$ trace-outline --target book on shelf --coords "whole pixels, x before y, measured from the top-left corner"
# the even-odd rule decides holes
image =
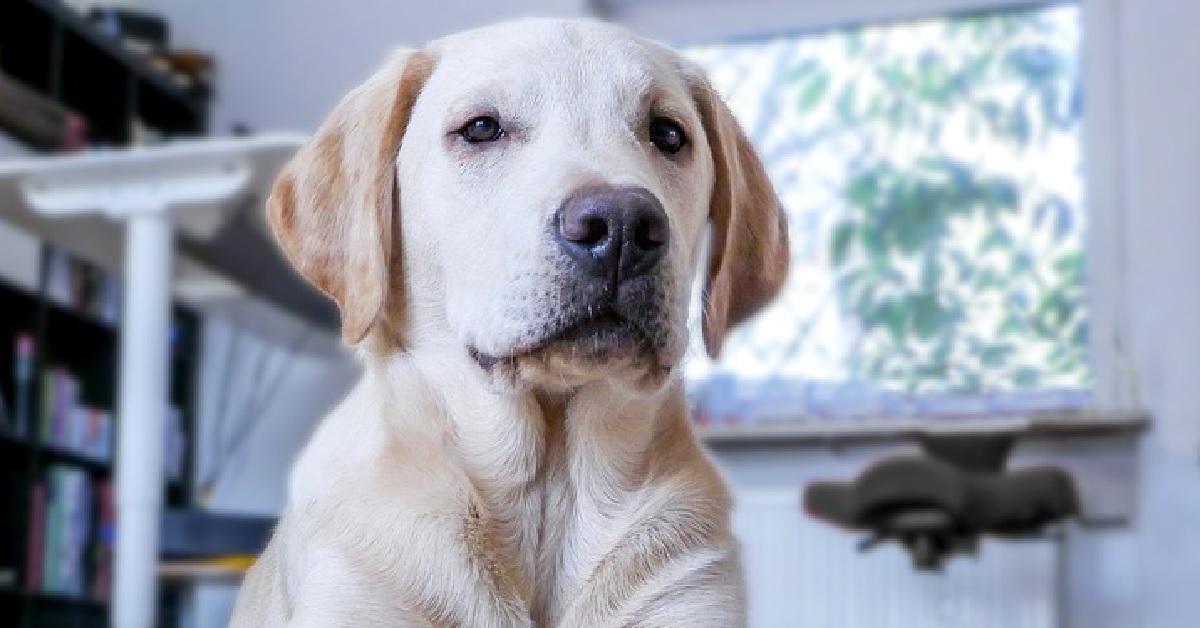
[[[183,428],[182,415],[179,409],[174,406],[168,407],[164,454],[164,471],[166,479],[171,482],[178,481],[182,479],[187,449],[187,434]]]
[[[106,410],[83,403],[80,396],[81,383],[68,369],[53,366],[43,373],[42,404],[37,435],[43,444],[101,463],[111,463],[115,434],[115,424],[112,414]],[[182,479],[188,443],[180,409],[168,405],[165,409],[163,475],[168,482]]]
[[[91,594],[94,599],[103,601],[110,599],[112,588],[112,574],[116,528],[114,493],[112,482],[104,479],[96,484],[98,505],[97,512],[97,530],[94,559],[95,568]]]
[[[43,527],[43,537],[40,578],[40,590],[73,598],[85,597],[91,577],[88,555],[92,539],[91,511],[94,490],[89,476],[81,469],[56,465],[48,468],[44,482],[46,499]]]
[[[0,435],[8,434],[17,435],[17,428],[13,414],[9,410],[9,405],[8,401],[0,390]]]
[[[34,337],[32,333],[24,332],[18,334],[15,339],[13,371],[14,375],[14,395],[11,427],[15,435],[23,438],[27,436],[31,425],[31,400],[32,402]]]
[[[0,588],[8,589],[17,586],[17,572],[15,568],[8,566],[0,566]]]
[[[39,436],[42,443],[100,462],[111,461],[113,445],[113,418],[109,412],[83,403],[80,398],[80,382],[66,368],[52,367],[43,374],[43,399],[39,421]]]
[[[121,293],[120,281],[114,274],[87,263],[59,249],[50,248],[47,252],[46,263],[46,292],[51,299],[59,304],[111,325],[119,322]]]
[[[114,509],[111,482],[94,480],[83,470],[65,465],[52,465],[47,468],[44,478],[31,487],[30,535],[26,586],[30,589],[77,599],[107,600],[111,589],[112,550],[114,534]]]
[[[87,125],[84,117],[7,75],[0,72],[0,127],[23,141],[39,148],[50,150],[77,150],[85,147],[87,139]]]
[[[40,590],[42,586],[42,558],[45,543],[46,497],[45,483],[38,481],[31,488],[26,574],[26,587],[31,590]]]

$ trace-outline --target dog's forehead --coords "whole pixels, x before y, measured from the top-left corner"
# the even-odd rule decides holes
[[[596,21],[533,18],[506,22],[456,34],[431,43],[430,47],[438,59],[439,69],[444,69],[460,83],[505,81],[513,84],[553,76],[555,84],[562,86],[588,84],[620,85],[636,89],[645,89],[678,76],[675,66],[677,58],[660,45],[641,38],[624,28]]]

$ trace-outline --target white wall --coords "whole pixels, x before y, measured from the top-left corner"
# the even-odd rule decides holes
[[[1003,7],[1017,7],[1036,4],[1044,0],[718,0],[599,0],[607,15],[613,19],[629,25],[648,36],[674,42],[700,43],[725,39],[788,34],[871,21],[900,20],[956,12]]]
[[[1151,628],[1182,628],[1195,625],[1200,614],[1200,340],[1200,280],[1196,279],[1200,263],[1200,42],[1194,27],[1200,23],[1200,4],[1192,0],[1124,0],[1120,34],[1122,90],[1123,198],[1129,262],[1128,291],[1132,352],[1145,400],[1157,420],[1144,451],[1142,518],[1137,535],[1142,577],[1140,626]]]
[[[382,62],[390,50],[402,46],[417,46],[444,34],[506,18],[529,16],[570,16],[583,14],[585,0],[510,0],[483,2],[476,0],[437,0],[429,2],[394,0],[350,0],[342,2],[316,0],[154,0],[170,18],[176,42],[215,52],[219,60],[218,100],[214,113],[212,131],[225,134],[232,123],[243,122],[258,130],[312,130],[337,100]]]

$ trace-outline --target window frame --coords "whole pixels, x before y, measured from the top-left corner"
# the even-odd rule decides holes
[[[1121,0],[810,0],[803,2],[784,0],[593,0],[594,10],[602,16],[624,24],[645,35],[679,45],[758,39],[783,33],[815,32],[866,23],[890,22],[985,11],[1074,4],[1081,7],[1083,86],[1086,101],[1083,125],[1084,193],[1089,225],[1085,241],[1089,319],[1089,358],[1094,380],[1092,391],[1095,405],[1108,410],[1138,410],[1139,401],[1128,348],[1128,312],[1124,298],[1128,264],[1124,238],[1124,186],[1121,174],[1120,22]]]

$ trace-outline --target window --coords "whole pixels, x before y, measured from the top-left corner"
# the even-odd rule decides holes
[[[865,413],[956,414],[1080,406],[1087,402],[1093,374],[1088,361],[1085,244],[1088,217],[1083,206],[1081,148],[1082,97],[1080,8],[1070,5],[985,13],[840,29],[817,34],[695,46],[685,53],[704,66],[759,150],[790,219],[793,261],[789,281],[777,302],[730,337],[719,363],[708,362],[697,338],[685,371],[703,405],[720,415],[741,398],[754,397],[761,415],[776,401],[792,416]]]

